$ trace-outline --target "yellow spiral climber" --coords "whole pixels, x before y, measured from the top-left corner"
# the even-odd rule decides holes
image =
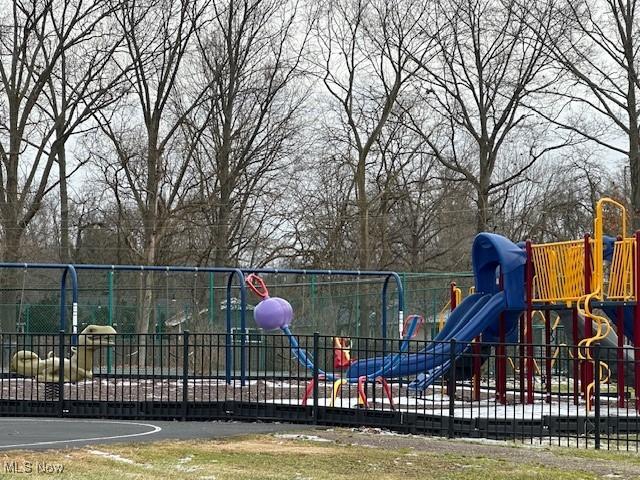
[[[594,238],[592,244],[591,266],[592,270],[592,292],[585,294],[576,303],[577,311],[582,314],[587,322],[592,321],[596,323],[596,330],[593,336],[582,340],[578,345],[578,359],[593,362],[591,347],[594,343],[607,337],[611,331],[611,325],[607,318],[593,312],[591,305],[592,300],[603,300],[604,296],[604,235],[603,218],[605,205],[610,205],[620,211],[621,227],[621,237],[625,239],[627,220],[626,210],[623,205],[609,198],[603,198],[596,204],[596,215],[594,221]],[[630,243],[623,240],[620,244],[620,248],[614,257],[611,271],[610,290],[614,295],[628,298],[633,295],[633,291],[629,290],[629,286],[633,287],[632,276],[633,265],[632,258],[632,251],[629,247]],[[586,400],[587,412],[591,407],[591,393],[595,387],[595,379],[586,388]],[[609,373],[605,376],[609,378]]]

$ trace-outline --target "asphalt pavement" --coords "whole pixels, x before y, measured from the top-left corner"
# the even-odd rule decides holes
[[[309,428],[309,426],[277,423],[215,422],[142,421],[60,418],[27,418],[5,417],[0,419],[0,452],[11,450],[33,450],[74,448],[95,444],[146,442],[172,439],[179,440],[206,439],[218,439],[242,435],[294,431]]]

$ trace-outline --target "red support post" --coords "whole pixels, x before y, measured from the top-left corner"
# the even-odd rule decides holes
[[[590,293],[592,290],[591,282],[592,264],[592,256],[590,238],[590,234],[585,234],[584,238],[585,252],[584,270],[585,288],[585,293]],[[588,386],[593,382],[594,376],[593,364],[589,361],[585,359],[583,367],[583,377],[582,392],[583,396],[586,400]],[[584,338],[588,338],[593,337],[593,331],[592,318],[584,318]],[[597,259],[597,261],[602,261],[602,259]]]
[[[306,406],[308,401],[308,399],[312,392],[314,387],[314,383],[315,383],[313,379],[311,379],[308,383],[302,398],[301,403],[302,406]]]
[[[624,328],[624,307],[620,306],[616,308],[616,316],[617,320],[616,325],[618,340],[616,354],[617,352],[617,381],[618,405],[621,409],[625,407],[625,374],[624,337],[625,333]]]
[[[455,282],[451,282],[450,287],[450,311],[453,311],[457,306],[456,284]]]
[[[502,312],[499,319],[499,342],[497,355],[496,372],[496,391],[499,403],[505,406],[507,402],[506,395],[507,364],[506,351],[506,330],[504,314]]]
[[[376,377],[375,382],[381,384],[384,392],[390,404],[391,408],[395,411],[395,405],[393,399],[392,390],[385,377],[381,376],[377,376],[379,377]]]
[[[578,314],[576,306],[572,307],[572,313],[573,347],[573,385],[574,404],[579,405],[580,379],[581,375],[580,362],[578,358],[578,350],[577,345],[581,340],[578,328]]]
[[[533,299],[533,275],[532,252],[531,240],[526,240],[526,249],[527,259],[525,267],[526,295],[526,358],[526,378],[527,400],[527,404],[532,404],[534,401],[534,389],[533,384],[534,362],[533,335],[532,317],[533,311],[532,303]]]
[[[506,329],[504,313],[501,313],[499,317],[499,342],[496,348],[496,396],[499,403],[506,406],[506,384],[507,374],[506,341]],[[501,272],[499,278],[499,289],[503,291],[503,277]]]
[[[480,401],[480,389],[481,355],[481,336],[477,336],[472,344],[472,365],[473,369],[472,384],[472,401]]]
[[[635,281],[636,303],[634,310],[634,330],[633,334],[634,352],[634,360],[635,366],[634,370],[635,378],[635,399],[636,411],[640,411],[640,328],[640,302],[637,300],[640,293],[640,231],[636,231],[635,236],[636,243],[635,260],[634,264],[635,268]]]
[[[367,387],[367,377],[365,376],[358,377],[357,389],[357,393],[359,402],[362,402],[364,408],[367,409],[368,407],[368,401],[366,393]]]
[[[453,311],[457,306],[456,284],[455,282],[451,282],[450,287],[450,312],[454,312]],[[447,381],[445,384],[445,394],[449,396],[450,395],[455,395],[455,391],[454,389],[454,392],[449,392],[449,385]],[[455,388],[455,384],[454,387]]]
[[[547,310],[544,314],[545,326],[545,376],[546,380],[545,382],[546,402],[551,404],[552,382],[552,360],[551,339],[552,335],[551,328],[551,311]]]
[[[301,405],[306,406],[308,401],[309,396],[312,394],[314,387],[314,383],[315,383],[314,379],[311,379],[308,383],[307,385],[301,401]],[[317,380],[323,380],[325,379],[324,375],[319,375]]]
[[[518,361],[519,369],[520,400],[520,403],[525,403],[525,353],[526,333],[525,314],[519,316],[519,326],[520,330],[519,335],[519,344],[518,348],[519,354],[519,363]]]

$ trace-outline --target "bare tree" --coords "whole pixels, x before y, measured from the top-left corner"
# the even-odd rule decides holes
[[[97,128],[90,121],[98,111],[115,102],[123,92],[121,83],[128,72],[117,68],[112,59],[121,45],[123,38],[113,21],[105,22],[85,41],[75,43],[61,53],[58,62],[48,78],[45,93],[47,101],[40,106],[44,116],[49,117],[55,131],[55,156],[58,167],[59,197],[60,203],[60,247],[58,256],[61,263],[71,262],[68,178],[88,162],[90,155],[86,155],[69,170],[68,165],[68,139],[75,134],[81,134],[92,128]],[[59,42],[63,41],[64,30],[54,25],[54,30]]]
[[[529,27],[532,15],[527,7],[510,0],[438,0],[434,5],[433,23],[422,25],[426,41],[434,37],[438,47],[436,58],[429,62],[415,58],[426,86],[422,95],[425,107],[422,115],[412,115],[414,125],[436,157],[451,173],[451,180],[466,181],[474,189],[476,206],[476,232],[491,229],[492,195],[498,194],[498,201],[505,198],[506,189],[515,182],[522,181],[522,175],[545,153],[564,145],[563,140],[558,142],[546,135],[548,130],[525,105],[525,101],[557,79],[550,74],[549,61],[543,42]],[[500,177],[496,178],[498,161],[504,163]],[[542,18],[548,22],[550,18],[547,10]]]
[[[635,0],[606,0],[602,1],[581,0],[575,1],[550,2],[554,17],[562,27],[557,35],[546,35],[549,25],[538,21],[536,28],[545,38],[546,45],[564,73],[569,73],[571,81],[556,85],[552,92],[563,115],[551,119],[570,133],[577,133],[595,144],[606,147],[609,151],[627,157],[630,169],[631,199],[634,228],[640,228],[640,133],[639,115],[640,111],[638,65],[640,58],[640,17]]]
[[[59,67],[61,59],[67,51],[90,39],[99,29],[110,10],[106,1],[86,2],[76,2],[69,0],[49,0],[43,1],[12,2],[12,6],[2,10],[0,41],[0,102],[3,114],[0,118],[0,159],[2,163],[0,174],[0,216],[4,237],[4,259],[15,262],[20,256],[20,239],[26,227],[38,211],[46,194],[55,187],[56,182],[51,179],[52,170],[57,154],[68,138],[69,125],[63,126],[64,133],[57,137],[60,127],[39,107],[45,103],[48,83]]]
[[[129,236],[129,244],[144,264],[153,265],[157,263],[159,246],[182,190],[183,182],[191,157],[191,151],[172,151],[174,141],[188,115],[198,106],[207,91],[205,87],[186,105],[180,104],[187,97],[181,96],[180,87],[188,88],[193,74],[184,60],[192,54],[190,48],[195,32],[206,19],[207,4],[196,0],[156,0],[145,3],[123,0],[117,10],[116,17],[125,39],[126,54],[122,61],[127,69],[131,64],[130,87],[132,94],[114,106],[110,115],[100,110],[97,119],[102,131],[112,143],[115,161],[107,160],[106,173],[120,211],[124,214],[131,211],[122,201],[131,200],[136,207],[141,225],[138,236]],[[148,333],[151,312],[152,294],[151,276],[147,276],[143,310],[137,321],[137,332]]]
[[[88,42],[99,33],[111,9],[108,1],[78,2],[71,0],[29,1],[3,2],[0,12],[0,221],[4,241],[2,256],[6,261],[16,261],[20,258],[23,235],[45,201],[47,194],[59,184],[53,171],[58,152],[63,149],[70,133],[83,119],[74,118],[71,130],[69,124],[62,125],[51,116],[44,107],[47,103],[48,86],[66,52]],[[2,329],[13,329],[14,313],[4,311]],[[2,276],[8,285],[13,282],[14,273],[8,272]],[[9,291],[5,291],[3,304],[10,304]]]
[[[397,198],[392,207],[387,221],[390,237],[391,262],[387,268],[413,272],[421,272],[437,270],[458,270],[467,268],[469,259],[468,250],[469,229],[466,221],[470,216],[468,197],[464,182],[450,182],[441,170],[445,169],[427,152],[417,152],[409,165],[400,171],[395,192]]]
[[[592,219],[595,212],[595,205],[601,195],[610,191],[611,182],[608,170],[599,160],[600,152],[594,152],[585,145],[580,145],[579,148],[568,148],[566,156],[549,159],[534,165],[527,171],[524,181],[509,186],[507,199],[499,205],[495,212],[494,222],[500,232],[515,240],[523,240],[529,238],[537,242],[561,241],[572,238],[579,238],[592,229]]]
[[[407,51],[411,51],[425,62],[429,54],[430,43],[418,38],[418,27],[426,10],[419,1],[390,2],[373,0],[341,1],[331,1],[320,13],[315,36],[318,44],[318,52],[312,53],[321,60],[316,62],[319,74],[329,95],[333,110],[327,125],[327,134],[339,148],[336,154],[351,169],[358,214],[358,235],[357,257],[359,269],[371,268],[370,214],[371,202],[369,195],[368,176],[377,158],[377,142],[393,115],[394,109],[411,83],[416,69]]]
[[[357,216],[353,203],[353,187],[352,170],[343,164],[339,164],[335,158],[320,157],[319,163],[323,165],[322,169],[313,170],[311,166],[307,166],[307,174],[294,191],[294,202],[295,206],[292,242],[296,252],[296,258],[292,263],[295,267],[332,269],[352,268],[354,260],[354,250],[357,245]]]
[[[297,2],[278,0],[248,0],[243,2],[223,1],[211,5],[216,20],[198,33],[199,47],[198,56],[204,79],[211,87],[206,100],[195,114],[193,124],[206,126],[201,132],[186,124],[185,136],[198,139],[198,148],[194,157],[194,170],[199,182],[193,200],[198,208],[192,217],[195,226],[208,232],[198,262],[211,262],[215,265],[237,264],[242,259],[251,264],[268,262],[281,255],[281,242],[272,242],[282,230],[286,215],[277,215],[275,206],[284,207],[282,198],[292,181],[293,163],[302,153],[298,133],[300,129],[299,117],[306,92],[301,60],[307,41],[308,32],[303,26]]]

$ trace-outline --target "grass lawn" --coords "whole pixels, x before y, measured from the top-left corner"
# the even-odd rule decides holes
[[[637,455],[611,452],[600,452],[543,447],[526,447],[502,443],[477,443],[420,437],[365,434],[338,429],[294,435],[266,435],[235,438],[224,441],[180,441],[94,446],[74,449],[33,452],[18,451],[0,453],[0,478],[139,479],[199,479],[203,480],[278,479],[424,479],[549,479],[560,480],[612,478],[621,479],[640,478],[640,459]],[[7,473],[7,467],[23,468],[29,461],[33,466],[58,463],[64,466],[63,473],[33,473],[28,475]]]

